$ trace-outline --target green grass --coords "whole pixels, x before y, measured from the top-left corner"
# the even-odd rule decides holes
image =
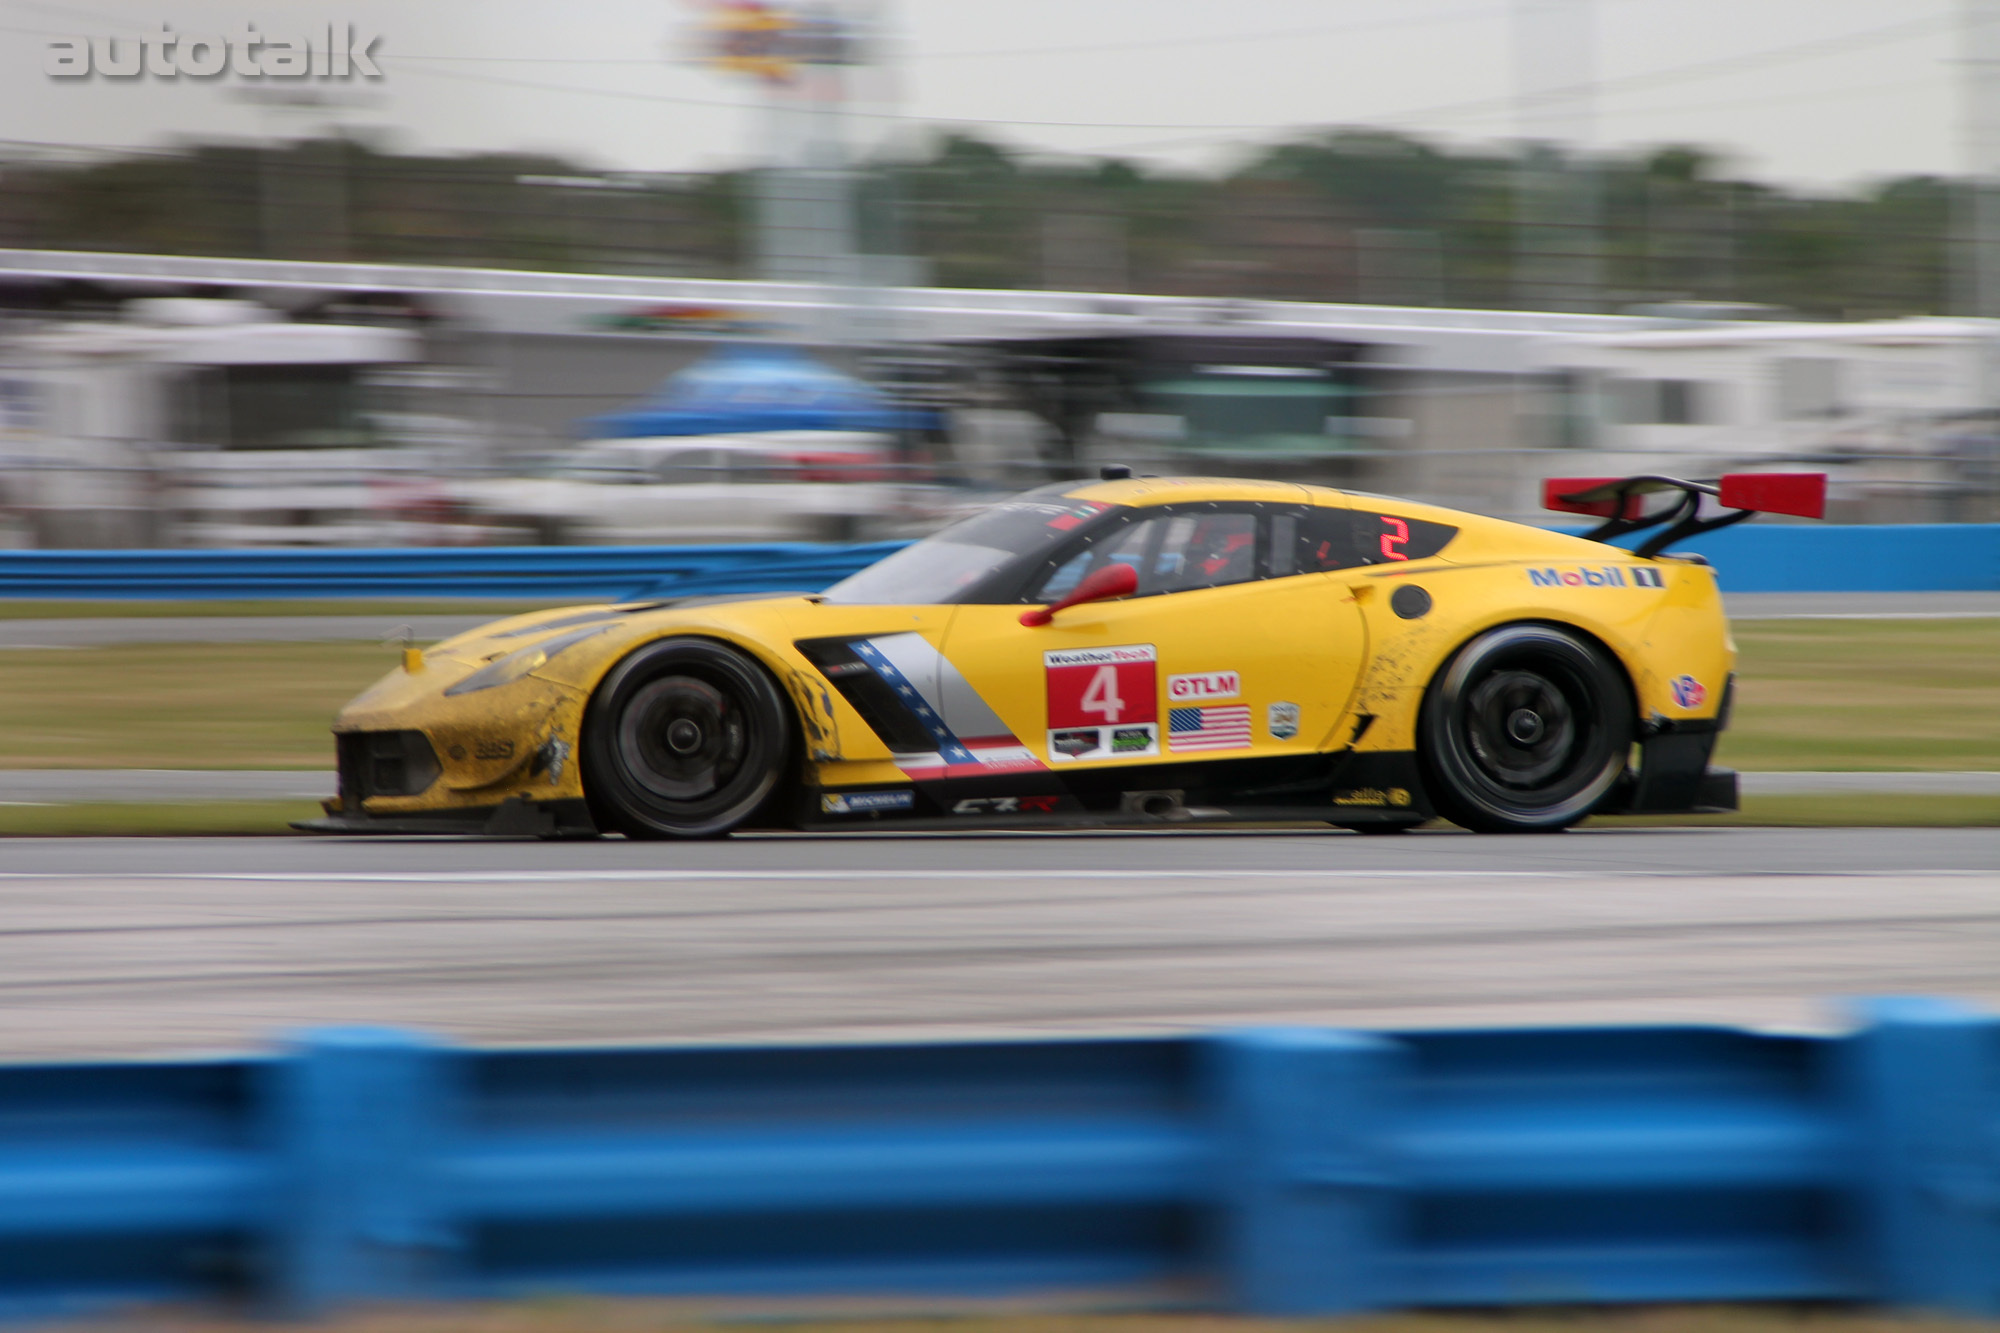
[[[329,723],[340,706],[398,663],[395,652],[373,644],[168,644],[70,649],[29,649],[0,652],[0,768],[332,768]]]
[[[0,768],[328,768],[332,762],[327,724],[342,704],[396,664],[394,652],[367,643],[172,644],[0,651]],[[1936,621],[1745,621],[1736,628],[1741,655],[1736,718],[1717,760],[1745,770],[2000,770],[2000,619]],[[1807,796],[1757,798],[1735,822],[1994,822],[1992,800]]]
[[[1734,626],[1740,654],[1735,720],[1718,749],[1718,763],[1745,770],[2000,770],[2000,618],[1917,621],[1740,621]]]
[[[141,836],[284,835],[296,833],[288,826],[294,821],[320,817],[323,813],[317,802],[284,802],[141,803],[103,803],[60,805],[0,805],[0,837],[49,836]]]

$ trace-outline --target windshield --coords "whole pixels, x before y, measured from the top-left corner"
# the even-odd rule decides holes
[[[823,596],[827,603],[865,605],[912,605],[949,603],[1007,563],[1051,548],[1085,522],[1111,506],[1038,492],[982,511],[900,551],[834,585]]]

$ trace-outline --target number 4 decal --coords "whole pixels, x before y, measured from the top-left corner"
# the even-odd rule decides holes
[[[1097,668],[1078,705],[1081,711],[1100,714],[1103,722],[1107,724],[1119,722],[1125,705],[1118,692],[1118,667],[1111,665],[1104,665]]]
[[[1407,561],[1410,557],[1399,548],[1408,543],[1410,536],[1407,522],[1399,518],[1383,515],[1380,520],[1389,529],[1380,536],[1380,548],[1384,559],[1392,561]]]
[[[1153,644],[1047,651],[1043,655],[1047,693],[1048,759],[1052,763],[1157,757],[1159,753],[1157,652]]]

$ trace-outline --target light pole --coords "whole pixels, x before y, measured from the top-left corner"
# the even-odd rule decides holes
[[[380,105],[381,98],[366,92],[308,87],[280,87],[252,85],[233,89],[230,95],[269,114],[259,117],[264,130],[260,146],[258,176],[260,240],[264,258],[283,258],[276,248],[283,226],[280,214],[280,192],[272,178],[273,156],[283,141],[279,117],[292,112],[302,123],[317,113],[327,113],[326,128],[342,147],[342,156],[331,175],[333,205],[323,210],[331,230],[330,259],[346,260],[351,247],[350,198],[341,112]]]
[[[1592,129],[1592,81],[1594,42],[1591,0],[1515,0],[1513,30],[1519,127],[1524,141],[1516,171],[1514,285],[1517,302],[1533,308],[1595,311],[1602,302],[1601,204],[1595,167],[1588,158]]]
[[[1953,308],[1959,313],[1984,318],[2000,318],[2000,198],[1996,198],[1996,187],[2000,187],[2000,0],[1961,0],[1960,35],[1963,68],[1965,183],[1959,199]]]

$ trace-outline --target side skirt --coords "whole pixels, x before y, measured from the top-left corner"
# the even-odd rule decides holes
[[[1153,826],[1255,822],[1416,823],[1435,817],[1412,752],[1343,752],[1295,757],[1158,764],[1076,771],[1051,770],[839,788],[809,789],[801,793],[794,820],[801,829],[832,830],[902,827],[953,828],[1052,828]]]

